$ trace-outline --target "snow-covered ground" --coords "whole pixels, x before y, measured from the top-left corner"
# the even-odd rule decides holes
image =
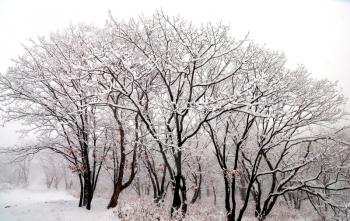
[[[78,200],[66,192],[60,191],[55,191],[47,190],[43,191],[38,189],[13,189],[11,190],[5,190],[0,192],[0,221],[56,221],[75,221],[79,220],[88,221],[95,221],[100,220],[107,221],[111,220],[116,221],[117,217],[113,213],[113,211],[106,209],[107,201],[102,199],[94,199],[93,208],[89,211],[83,208],[77,207]]]
[[[149,200],[145,200],[129,197],[122,197],[121,201],[116,209],[107,211],[106,207],[108,199],[96,198],[93,200],[92,209],[89,211],[84,208],[77,207],[78,199],[66,192],[62,191],[47,190],[46,188],[32,188],[25,189],[14,189],[0,190],[0,221],[111,221],[158,220],[154,217],[163,217],[159,219],[163,221],[169,219],[168,205],[164,205],[160,207],[154,206]],[[186,220],[197,221],[222,221],[226,219],[223,213],[208,205],[209,201],[205,204],[195,205],[190,205],[190,210]],[[284,209],[276,209],[275,212],[268,217],[267,221],[308,221],[313,219],[306,214],[302,215],[295,212]],[[255,221],[254,215],[248,214],[244,220],[247,221]]]

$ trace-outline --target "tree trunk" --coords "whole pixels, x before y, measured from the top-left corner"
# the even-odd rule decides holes
[[[240,178],[240,185],[239,190],[241,199],[243,202],[246,197],[246,192],[247,190],[246,185],[246,181],[242,175]]]
[[[181,190],[182,202],[182,214],[184,217],[187,211],[187,190],[185,178],[182,176],[181,175],[182,185],[180,189]]]
[[[175,181],[174,196],[171,211],[171,217],[173,217],[175,211],[179,211],[180,207],[181,209],[181,214],[184,218],[187,211],[187,197],[186,193],[187,191],[185,179],[182,175],[176,175],[175,177]],[[182,182],[182,186],[181,184]]]
[[[201,192],[202,180],[201,168],[199,164],[199,177],[198,182],[195,183],[196,185],[194,192],[194,194],[190,203],[193,204],[198,200],[196,199],[200,199]]]
[[[93,194],[93,190],[89,174],[89,172],[86,172],[84,175],[84,192],[83,205],[87,207],[85,208],[89,210],[91,209],[91,203]]]
[[[227,178],[224,174],[224,178],[225,192],[225,208],[228,215],[232,214],[231,213],[230,197],[230,186]],[[228,220],[230,220],[229,218]]]
[[[135,143],[134,147],[133,158],[131,166],[131,173],[129,179],[126,183],[123,184],[124,173],[127,166],[127,163],[125,149],[125,132],[122,123],[119,119],[116,109],[114,109],[114,116],[119,126],[119,131],[120,141],[119,139],[120,145],[120,161],[119,168],[114,168],[114,177],[117,177],[117,181],[114,184],[114,190],[111,198],[109,203],[107,207],[108,209],[116,207],[118,202],[119,196],[122,190],[128,187],[132,182],[135,177],[136,154],[137,149],[137,145]],[[135,140],[138,141],[138,132],[137,134],[138,126],[138,118],[136,115],[135,120]]]
[[[139,177],[138,176],[135,183],[135,187],[136,191],[138,197],[141,197],[141,190]]]
[[[107,208],[108,209],[116,207],[118,202],[119,197],[122,190],[122,185],[120,183],[116,183],[114,186],[114,190],[112,196],[108,205]]]
[[[216,207],[217,201],[216,190],[214,184],[212,187],[213,191],[214,200],[214,204]]]
[[[196,199],[200,199],[201,192],[201,188],[200,187],[196,187],[194,191],[194,194],[192,198],[190,203],[193,204],[198,200]]]
[[[145,187],[145,191],[146,195],[150,195],[150,189],[149,185],[146,185]]]
[[[171,216],[173,216],[174,212],[180,209],[181,205],[180,189],[180,185],[181,179],[180,175],[176,175],[175,177],[175,181],[174,194],[172,205],[171,212]]]
[[[84,191],[84,186],[81,174],[79,174],[80,188],[80,192],[79,203],[79,207],[82,207],[83,206],[83,202],[84,194],[83,195]]]

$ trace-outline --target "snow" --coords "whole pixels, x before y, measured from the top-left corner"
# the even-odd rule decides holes
[[[116,221],[117,219],[112,210],[106,210],[107,200],[103,199],[95,199],[93,202],[92,209],[89,211],[84,208],[77,207],[78,199],[63,191],[56,191],[46,190],[46,191],[35,189],[14,189],[0,192],[0,221],[39,221],[43,220],[48,221],[78,221],[76,220],[93,221],[100,220],[107,221],[111,220]]]

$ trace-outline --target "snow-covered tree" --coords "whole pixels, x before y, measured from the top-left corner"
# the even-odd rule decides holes
[[[96,107],[89,105],[94,99],[95,90],[91,85],[94,77],[84,69],[89,65],[84,42],[93,37],[96,31],[94,27],[82,26],[80,27],[72,27],[60,33],[51,34],[49,38],[41,38],[37,41],[33,41],[30,46],[25,47],[26,51],[22,56],[15,60],[15,65],[9,69],[5,76],[0,77],[1,96],[6,115],[6,120],[23,120],[36,135],[36,142],[32,145],[21,146],[12,150],[23,156],[36,153],[45,149],[51,150],[63,156],[70,164],[70,169],[78,174],[81,186],[81,194],[79,206],[85,205],[89,210],[102,162],[101,158],[105,155],[107,149],[102,135],[104,131],[99,124],[99,118]]]
[[[256,105],[251,108],[250,112],[224,115],[208,124],[208,130],[214,146],[217,159],[223,174],[225,186],[225,205],[229,220],[241,220],[246,210],[252,196],[255,203],[255,216],[262,221],[271,211],[280,196],[293,191],[303,190],[307,187],[311,188],[310,183],[318,178],[311,174],[305,175],[302,171],[321,157],[323,152],[317,148],[317,142],[329,136],[319,136],[313,131],[323,126],[329,126],[341,118],[344,99],[337,89],[336,85],[326,80],[315,80],[310,78],[304,68],[298,68],[294,70],[290,70],[284,67],[285,61],[284,57],[280,54],[256,47],[252,52],[252,56],[248,59],[249,67],[241,84],[250,85],[251,95],[255,97]],[[237,200],[237,188],[241,191],[242,201]]]
[[[193,193],[190,200],[194,205],[201,196],[202,185],[212,188],[215,205],[221,192],[225,192],[225,208],[228,220],[242,220],[249,203],[255,207],[255,216],[262,220],[270,213],[279,199],[287,200],[296,193],[307,196],[311,205],[327,205],[334,210],[341,211],[340,198],[331,198],[333,191],[343,191],[347,189],[344,166],[335,160],[331,150],[347,143],[338,139],[330,130],[342,116],[343,97],[335,84],[327,80],[313,80],[303,66],[292,69],[285,68],[286,58],[281,54],[258,46],[246,38],[239,41],[229,35],[229,26],[208,24],[197,26],[179,17],[169,17],[161,11],[151,16],[123,22],[111,17],[103,28],[85,25],[75,26],[32,42],[5,75],[0,76],[0,90],[4,116],[7,121],[20,120],[27,124],[28,131],[36,136],[35,143],[10,149],[21,157],[35,154],[43,150],[50,150],[62,156],[67,160],[70,169],[78,175],[81,188],[80,206],[85,205],[89,209],[98,182],[108,182],[98,178],[101,170],[109,174],[113,184],[113,193],[107,208],[117,207],[120,194],[136,179],[135,188],[140,196],[142,186],[152,187],[154,201],[159,207],[168,192],[172,191],[171,215],[180,214],[180,220],[185,216],[188,206],[188,193]],[[218,185],[217,174],[222,174],[222,185]],[[330,132],[320,133],[327,126]],[[324,169],[334,165],[335,170]],[[217,161],[218,165],[212,166],[212,161]]]

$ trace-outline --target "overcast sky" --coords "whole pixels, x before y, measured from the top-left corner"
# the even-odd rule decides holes
[[[350,98],[350,0],[226,0],[205,1],[201,0],[100,0],[96,1],[82,0],[0,0],[0,73],[5,73],[7,68],[11,63],[11,58],[16,58],[22,51],[21,44],[26,44],[29,38],[34,39],[38,36],[66,27],[71,23],[75,24],[83,22],[103,25],[110,10],[115,18],[126,18],[136,16],[140,14],[149,15],[158,9],[162,9],[166,13],[173,15],[180,15],[196,23],[211,21],[221,21],[232,26],[232,33],[235,37],[240,38],[249,32],[250,38],[267,47],[277,50],[284,51],[291,65],[300,63],[305,65],[315,78],[328,78],[332,80],[338,80],[345,94]],[[19,125],[15,124],[0,128],[0,146],[13,144],[18,139],[14,132]]]

